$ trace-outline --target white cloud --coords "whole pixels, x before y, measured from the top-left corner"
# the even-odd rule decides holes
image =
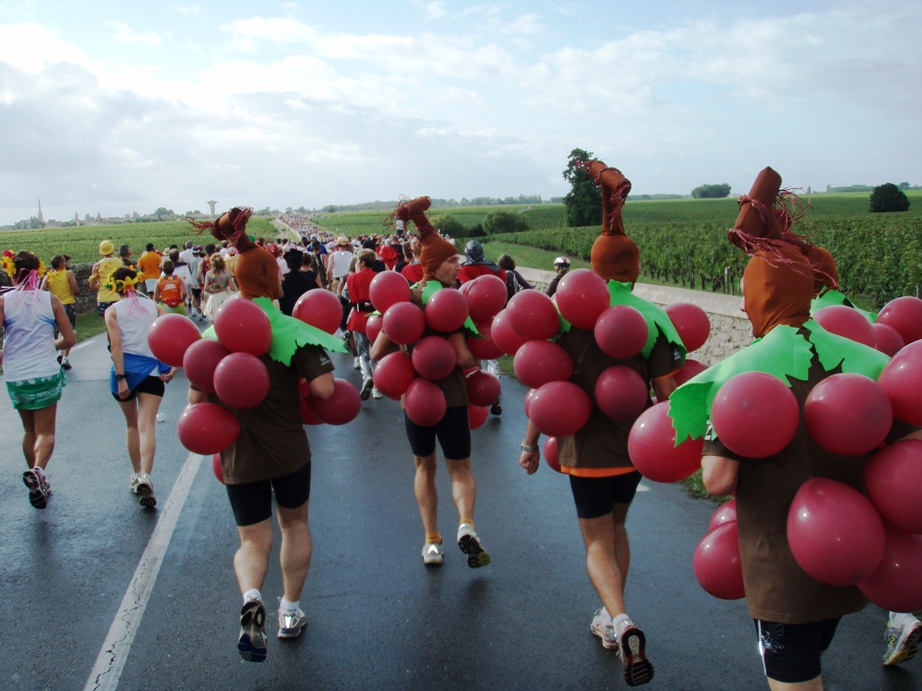
[[[105,23],[115,30],[114,38],[117,42],[128,43],[138,43],[150,46],[156,48],[160,46],[162,39],[160,35],[153,31],[136,32],[128,25],[115,20],[109,20]]]

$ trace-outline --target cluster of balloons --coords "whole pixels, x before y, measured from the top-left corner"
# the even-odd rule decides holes
[[[922,339],[922,299],[910,296],[903,296],[895,299],[886,304],[877,316],[876,320],[873,324],[859,311],[843,305],[825,307],[814,314],[813,318],[826,330],[877,349],[892,357],[906,345]]]
[[[382,272],[372,280],[369,291],[372,304],[383,316],[370,318],[366,328],[369,339],[374,340],[381,331],[393,342],[403,345],[415,344],[411,354],[401,351],[390,353],[378,362],[373,375],[374,384],[383,395],[396,400],[405,395],[406,415],[419,426],[434,426],[444,416],[447,406],[445,395],[436,382],[449,376],[456,367],[457,355],[454,347],[445,335],[457,332],[470,317],[485,338],[467,337],[467,343],[475,357],[492,359],[498,356],[490,336],[493,318],[505,306],[506,284],[496,276],[482,276],[464,285],[460,291],[445,289],[438,290],[430,296],[424,310],[411,302],[409,285],[403,277],[392,272]],[[489,407],[500,398],[500,382],[494,375],[474,369],[465,377],[470,403],[469,412],[471,428],[475,429],[486,422]],[[436,333],[423,337],[427,327]]]
[[[696,578],[704,590],[714,597],[729,600],[742,599],[745,595],[739,541],[735,500],[730,500],[717,509],[710,520],[707,532],[695,549],[693,560],[693,570]]]

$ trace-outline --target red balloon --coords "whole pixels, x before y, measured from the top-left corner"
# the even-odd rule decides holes
[[[664,483],[678,482],[692,475],[701,465],[701,458],[704,439],[686,439],[676,447],[676,435],[669,414],[669,401],[657,404],[645,410],[634,423],[628,436],[628,450],[632,463],[641,474],[652,481]]]
[[[177,434],[180,441],[185,448],[194,453],[204,455],[211,455],[222,451],[234,443],[240,433],[240,424],[233,412],[216,403],[204,402],[185,406],[177,422]]]
[[[471,405],[468,408],[470,426],[471,430],[475,430],[482,426],[486,421],[489,415],[489,409],[486,407]]]
[[[492,320],[488,320],[475,325],[482,338],[471,336],[466,337],[466,343],[468,348],[475,357],[482,360],[491,360],[496,359],[502,356],[504,352],[492,339]]]
[[[213,320],[214,329],[220,343],[232,352],[246,352],[258,357],[268,353],[272,342],[272,333],[269,319],[266,313],[251,300],[238,298],[225,301],[218,309]]]
[[[709,521],[708,530],[709,532],[715,529],[722,524],[730,522],[736,522],[737,518],[736,500],[732,499],[721,505],[714,513]]]
[[[444,288],[435,292],[428,300],[425,307],[425,317],[428,324],[433,330],[444,333],[451,333],[459,330],[469,316],[469,309],[467,299],[457,290]]]
[[[885,521],[902,531],[922,535],[922,440],[907,439],[890,445],[874,454],[864,466],[864,479],[869,498]]]
[[[383,317],[380,315],[371,315],[366,322],[366,334],[371,344],[374,344],[383,326]]]
[[[916,426],[922,426],[922,368],[922,342],[913,342],[901,349],[886,366],[878,379],[878,383],[887,395],[892,405],[895,418]]]
[[[858,342],[873,348],[876,346],[876,336],[871,322],[859,311],[844,305],[835,305],[820,309],[812,316],[823,328],[830,332]]]
[[[393,271],[384,271],[377,274],[370,284],[369,289],[369,297],[375,309],[384,314],[392,305],[410,301],[410,287],[406,279],[400,274]]]
[[[530,403],[537,389],[529,389],[524,398],[523,405],[526,416],[529,417],[529,411]]]
[[[922,338],[922,299],[910,296],[903,296],[895,299],[886,304],[877,316],[876,323],[884,324],[893,328],[898,332],[906,345]]]
[[[569,271],[560,280],[555,294],[557,306],[561,315],[575,327],[585,330],[593,329],[597,319],[603,311],[609,307],[611,297],[606,282],[600,275],[589,269],[582,268]]]
[[[596,341],[603,352],[616,359],[627,359],[641,352],[648,339],[649,329],[645,318],[637,309],[626,305],[618,305],[607,308],[599,317],[594,328],[594,333]]]
[[[159,360],[171,366],[178,367],[182,366],[185,352],[192,344],[201,339],[201,335],[196,325],[184,315],[168,313],[160,316],[154,320],[148,331],[148,344],[154,356]]]
[[[300,297],[295,304],[292,311],[292,316],[329,334],[333,334],[339,329],[343,315],[343,307],[339,300],[333,293],[326,290],[309,290]]]
[[[373,373],[374,386],[384,395],[398,401],[402,395],[406,393],[408,387],[415,377],[411,356],[405,352],[399,351],[388,354],[377,363]]]
[[[556,437],[570,436],[586,425],[592,410],[592,403],[588,394],[575,384],[564,381],[553,381],[543,385],[536,390],[529,405],[529,417],[541,433]]]
[[[880,563],[884,553],[884,524],[873,505],[863,494],[845,484],[826,478],[819,477],[808,480],[797,491],[788,513],[787,526],[788,541],[795,560],[808,575],[827,585],[840,586],[853,585],[874,571]]]
[[[359,393],[353,385],[345,380],[336,378],[334,382],[334,394],[328,399],[322,399],[315,397],[308,398],[308,403],[313,413],[325,423],[335,425],[342,425],[350,422],[357,417],[361,409],[361,401]]]
[[[440,380],[450,375],[457,365],[457,353],[449,341],[442,336],[432,335],[423,338],[414,346],[411,359],[414,368],[421,376],[434,381]]]
[[[215,391],[223,403],[234,409],[246,409],[254,407],[262,403],[269,391],[270,379],[266,366],[255,356],[245,352],[236,352],[226,356],[216,367],[213,378]]]
[[[299,408],[302,421],[305,425],[319,425],[324,424],[322,420],[318,418],[310,408],[309,402],[312,397],[309,382],[303,379],[299,379]]]
[[[559,460],[558,443],[556,437],[546,437],[543,447],[544,459],[548,466],[560,474],[562,472]]]
[[[640,374],[634,370],[625,366],[615,365],[604,370],[597,380],[595,387],[595,402],[604,414],[612,419],[625,421],[636,419],[646,407],[649,400],[649,387]]]
[[[509,355],[515,355],[520,347],[526,342],[526,339],[519,335],[512,329],[507,310],[502,310],[493,320],[491,332],[491,338],[496,345],[505,353]]]
[[[712,406],[711,418],[715,433],[722,443],[733,452],[748,458],[764,458],[778,453],[790,443],[798,428],[800,413],[795,396],[785,384],[770,374],[759,372],[746,372],[732,377],[718,390]]]
[[[678,332],[688,352],[692,352],[702,347],[707,340],[710,332],[710,323],[708,315],[702,308],[691,303],[676,303],[663,308]]]
[[[804,405],[804,417],[809,433],[822,447],[837,454],[856,455],[867,453],[880,445],[889,433],[893,418],[891,405],[887,396],[878,384],[871,379],[860,374],[840,373],[828,377],[815,386],[808,396]]]
[[[872,325],[874,330],[876,339],[876,348],[892,358],[905,344],[902,337],[894,328],[882,323],[877,322]]]
[[[405,401],[405,411],[407,416],[416,424],[423,427],[430,427],[435,425],[444,417],[447,407],[445,395],[436,384],[426,379],[416,378],[410,385],[407,391]]]
[[[554,304],[547,295],[536,290],[524,290],[511,297],[505,311],[508,315],[509,323],[514,332],[526,340],[546,340],[556,335],[560,327],[560,317]]]
[[[706,534],[695,550],[693,560],[693,568],[696,578],[703,589],[711,595],[720,599],[731,600],[742,599],[745,595],[737,523],[732,521],[723,524]]]
[[[677,384],[681,385],[691,379],[698,374],[705,370],[709,366],[697,360],[688,358],[685,361],[684,366],[674,376]]]
[[[212,467],[213,473],[218,481],[225,485],[225,483],[222,466],[221,463],[220,453],[215,453],[212,457]]]
[[[463,285],[461,291],[467,299],[470,315],[474,322],[478,323],[492,318],[501,311],[506,304],[508,294],[505,282],[496,275],[482,275]]]
[[[191,383],[200,390],[213,393],[215,390],[213,380],[215,369],[221,360],[231,353],[217,341],[207,338],[203,338],[193,343],[187,349],[182,361],[184,372]]]
[[[878,567],[870,575],[858,582],[857,587],[870,601],[886,610],[897,612],[914,612],[922,607],[922,580],[919,576],[922,571],[922,536],[904,532],[885,524],[886,539],[883,557]]]
[[[573,376],[574,366],[571,358],[561,346],[544,340],[536,340],[525,343],[516,353],[513,364],[516,376],[524,385],[530,388],[538,388],[551,381],[567,381]]]
[[[393,305],[384,313],[382,327],[384,332],[391,341],[399,344],[406,345],[419,340],[425,329],[425,319],[423,311],[412,302],[400,302]]]
[[[483,407],[489,407],[499,399],[501,394],[501,383],[497,377],[487,372],[478,370],[466,377],[466,385],[469,399],[472,405]]]

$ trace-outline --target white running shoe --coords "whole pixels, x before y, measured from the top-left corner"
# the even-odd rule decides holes
[[[138,494],[138,487],[140,479],[140,474],[132,472],[130,476],[129,488],[134,494]]]
[[[277,637],[280,639],[294,639],[300,637],[304,630],[307,624],[307,619],[305,614],[300,608],[294,613],[285,613],[280,609],[278,612],[278,628]]]
[[[483,547],[472,525],[467,522],[462,522],[459,527],[457,537],[459,547],[464,554],[468,555],[468,566],[471,568],[477,568],[485,566],[489,564],[491,560],[489,555]]]
[[[138,477],[138,484],[136,494],[140,497],[139,502],[143,508],[152,508],[156,506],[156,499],[154,495],[152,479],[148,473],[140,473]]]
[[[355,356],[353,364],[353,368],[357,370],[361,369],[361,365],[360,358]]]
[[[615,633],[612,620],[608,614],[604,607],[598,609],[594,615],[591,624],[591,629],[592,633],[602,639],[603,648],[610,650],[617,650],[619,646],[618,639]]]
[[[883,659],[883,665],[888,666],[895,665],[911,659],[917,654],[919,642],[922,637],[922,623],[917,618],[910,614],[905,614],[900,618],[904,620],[898,625],[891,619],[888,623],[886,635],[887,643],[887,649]]]
[[[380,391],[375,387],[373,387],[372,390],[372,398],[375,399],[381,399],[382,395]]]
[[[443,562],[443,552],[442,545],[439,543],[426,542],[422,550],[422,556],[423,560],[426,565],[441,565]]]

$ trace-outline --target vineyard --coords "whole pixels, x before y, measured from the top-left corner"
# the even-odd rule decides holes
[[[359,212],[345,212],[321,215],[311,219],[318,225],[335,235],[353,236],[375,234],[389,234],[394,232],[393,219],[391,219],[388,226],[382,224],[389,218],[389,212],[375,211],[361,211]],[[458,221],[468,229],[482,223],[490,212],[500,210],[511,212],[521,212],[528,206],[503,205],[497,206],[446,207],[430,209],[429,217],[450,216]],[[562,209],[564,205],[548,205]],[[565,212],[560,220],[565,224]],[[525,216],[531,211],[524,211]]]

